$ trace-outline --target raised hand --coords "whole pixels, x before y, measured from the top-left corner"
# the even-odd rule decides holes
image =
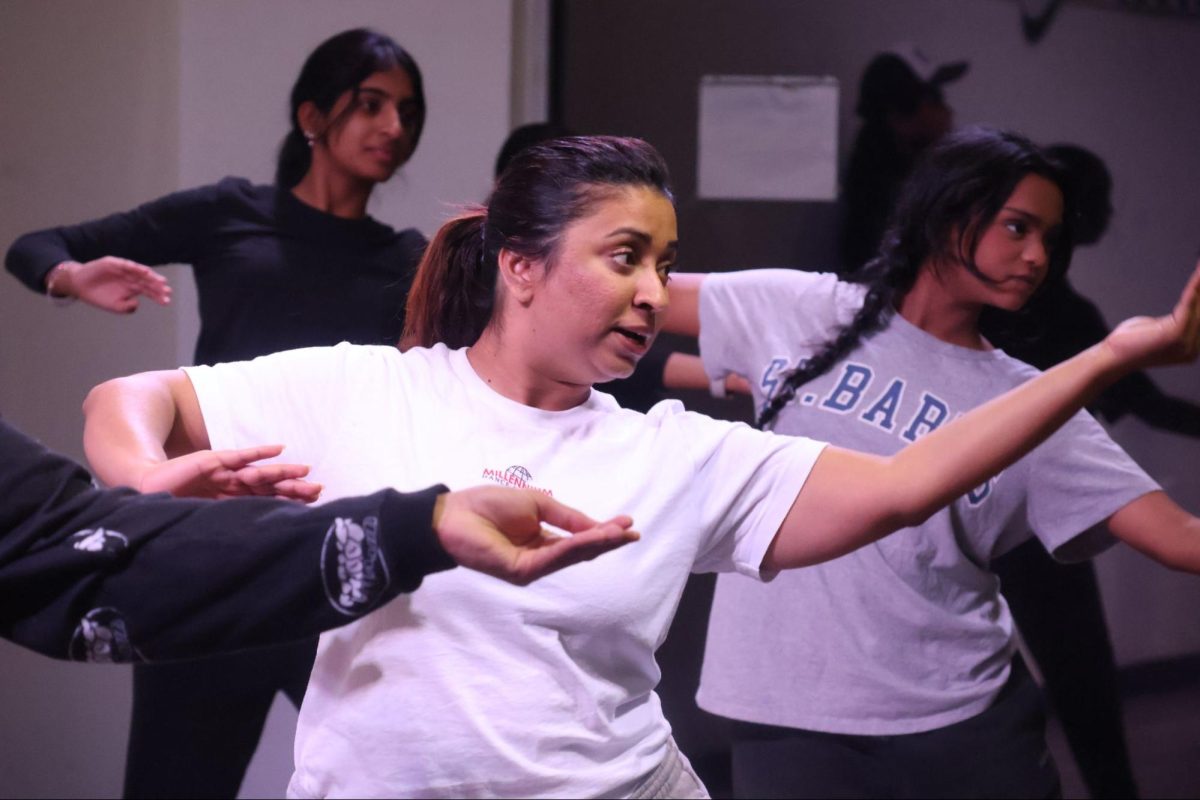
[[[521,585],[569,565],[590,559],[638,539],[640,534],[630,529],[632,519],[624,515],[601,523],[537,491],[482,486],[441,495],[434,510],[434,527],[444,548],[461,565]],[[570,536],[556,535],[543,527],[543,523],[568,531]]]
[[[311,502],[319,498],[322,486],[302,479],[310,471],[307,465],[277,463],[257,465],[253,462],[279,455],[284,447],[280,445],[266,445],[234,450],[201,450],[156,464],[143,473],[138,489],[145,493],[164,491],[182,497],[223,498],[241,496],[271,496]]]
[[[1189,363],[1200,355],[1200,264],[1199,262],[1172,312],[1162,317],[1139,317],[1126,320],[1114,329],[1102,343],[1116,356],[1125,371],[1163,365]]]
[[[136,311],[141,295],[161,305],[169,305],[172,291],[165,278],[154,270],[130,260],[113,256],[106,256],[86,263],[66,262],[56,267],[48,276],[47,287],[52,295],[78,298],[91,305],[116,313],[131,313]]]

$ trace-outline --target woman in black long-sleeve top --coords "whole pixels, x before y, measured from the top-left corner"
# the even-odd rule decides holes
[[[291,94],[291,128],[281,148],[275,185],[258,186],[238,177],[173,194],[128,211],[83,224],[38,231],[17,239],[7,254],[6,267],[32,290],[79,299],[114,312],[134,311],[140,296],[168,303],[169,287],[148,265],[191,263],[198,290],[201,328],[195,351],[196,364],[243,360],[285,349],[350,342],[363,344],[396,343],[401,333],[407,288],[426,241],[416,229],[396,231],[365,214],[371,191],[408,160],[417,145],[426,113],[421,74],[412,57],[387,36],[359,28],[339,34],[320,45],[306,60]],[[283,689],[298,706],[303,695],[316,644],[312,642],[206,663],[135,668],[133,716],[125,792],[127,796],[235,796],[277,689]]]

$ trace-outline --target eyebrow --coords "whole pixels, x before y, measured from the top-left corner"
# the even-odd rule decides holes
[[[1032,212],[1020,208],[1009,206],[1004,206],[1001,210],[1018,215],[1028,220],[1032,220],[1040,225],[1047,226],[1046,221],[1038,215]],[[1047,227],[1056,227],[1062,224],[1061,220]]]
[[[652,236],[645,232],[634,228],[627,227],[623,227],[614,230],[608,234],[607,238],[613,238],[623,235],[627,235],[637,239],[647,245],[652,244],[653,240]],[[667,248],[678,248],[678,240],[672,240],[667,243]]]
[[[411,103],[415,103],[415,97],[411,95],[394,99],[389,92],[381,88],[370,86],[360,86],[356,88],[359,94],[368,93],[382,97],[390,100],[395,99],[397,104]]]

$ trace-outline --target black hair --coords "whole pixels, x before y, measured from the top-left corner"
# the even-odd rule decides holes
[[[1062,167],[1066,193],[1073,198],[1074,215],[1072,221],[1073,244],[1078,245],[1093,244],[1101,239],[1106,231],[1113,212],[1111,202],[1113,183],[1111,174],[1104,160],[1094,152],[1075,144],[1060,143],[1047,146],[1044,151]]]
[[[573,135],[572,131],[557,122],[540,122],[524,124],[513,129],[503,143],[497,156],[494,168],[494,177],[498,177],[511,161],[516,154],[533,145],[549,140]]]
[[[421,262],[409,294],[403,347],[430,346],[440,341],[455,349],[475,342],[491,320],[494,309],[499,250],[504,249],[551,266],[564,229],[573,222],[587,215],[596,204],[623,187],[646,187],[657,191],[673,202],[666,163],[653,147],[640,139],[604,136],[558,138],[521,150],[499,177],[485,207],[474,208],[444,224],[432,239]]]
[[[356,90],[363,81],[376,72],[401,68],[409,75],[413,89],[413,101],[417,111],[412,133],[412,145],[415,150],[425,120],[426,108],[421,72],[412,56],[388,36],[366,28],[358,28],[339,33],[320,44],[307,58],[293,87],[290,97],[290,128],[281,145],[277,161],[276,184],[289,189],[301,181],[311,165],[311,149],[298,120],[298,112],[301,104],[312,101],[323,113],[328,113],[343,93]]]
[[[923,155],[902,188],[878,252],[847,279],[867,287],[864,302],[851,321],[813,355],[800,362],[766,404],[758,420],[759,427],[767,428],[802,385],[828,371],[834,364],[854,349],[864,337],[882,328],[894,312],[895,302],[911,288],[923,264],[931,260],[936,264],[957,264],[984,282],[989,282],[974,262],[974,253],[983,234],[1023,177],[1036,173],[1064,188],[1060,167],[1040,148],[1016,132],[973,126],[947,135]],[[1068,228],[1070,215],[1064,212],[1063,229],[1051,248],[1047,281],[1063,273],[1069,264],[1072,247]]]

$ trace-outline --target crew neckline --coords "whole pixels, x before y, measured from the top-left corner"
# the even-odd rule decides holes
[[[562,410],[546,410],[524,404],[507,397],[491,387],[475,370],[468,359],[466,347],[450,350],[439,343],[435,348],[444,348],[448,351],[446,356],[453,371],[473,395],[479,397],[491,406],[505,414],[514,415],[533,423],[543,424],[548,423],[567,424],[591,415],[598,409],[598,393],[592,386],[586,399],[581,403],[571,408]]]
[[[932,351],[944,357],[970,361],[993,361],[1004,356],[1003,350],[994,347],[990,350],[976,350],[947,342],[922,329],[905,319],[899,311],[894,311],[889,325],[899,336],[923,349]]]

